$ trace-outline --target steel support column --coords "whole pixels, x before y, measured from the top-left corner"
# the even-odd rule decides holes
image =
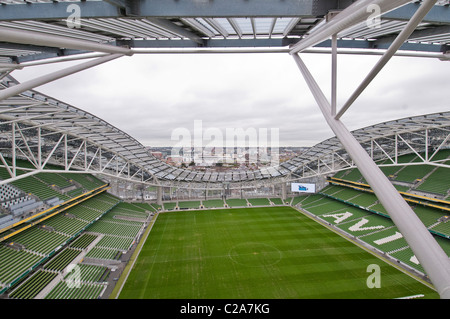
[[[15,129],[15,124],[14,121],[11,125],[11,129],[12,139],[11,143],[12,147],[11,153],[12,155],[12,172],[13,176],[11,177],[16,177],[16,154]]]
[[[337,35],[335,34],[333,35],[332,36],[332,54],[331,52],[332,59],[332,63],[331,82],[331,113],[336,116],[337,100]]]
[[[390,216],[408,243],[433,283],[442,298],[450,299],[450,261],[446,254],[411,208],[401,196],[396,189],[375,163],[356,139],[341,121],[333,116],[331,110],[331,106],[319,86],[298,54],[292,55],[308,85],[314,97],[328,124],[342,144],[364,177],[371,186],[377,197],[388,212]]]

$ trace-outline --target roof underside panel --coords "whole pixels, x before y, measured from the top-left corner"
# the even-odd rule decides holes
[[[171,48],[194,47],[198,48],[237,47],[287,47],[306,37],[315,29],[325,23],[329,13],[335,13],[343,10],[354,1],[282,0],[217,0],[213,1],[199,0],[177,1],[173,0],[109,1],[94,1],[0,0],[2,6],[0,12],[0,28],[33,32],[48,36],[60,36],[66,38],[134,48]],[[371,49],[386,49],[395,38],[420,5],[420,1],[414,1],[383,15],[380,23],[376,28],[365,23],[355,25],[340,33],[338,46],[346,48]],[[449,1],[438,1],[434,7],[401,49],[435,52],[447,52],[450,41],[450,14]],[[77,54],[85,51],[2,41],[0,35],[0,63],[18,63],[52,57]],[[330,47],[330,41],[325,41],[317,47]]]

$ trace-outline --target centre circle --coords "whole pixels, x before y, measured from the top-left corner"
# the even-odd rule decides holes
[[[277,263],[281,260],[281,252],[276,248],[270,245],[264,243],[258,242],[247,242],[236,245],[230,249],[229,254],[228,254],[231,260],[236,263],[243,266],[254,267],[262,267],[269,266],[273,265]]]

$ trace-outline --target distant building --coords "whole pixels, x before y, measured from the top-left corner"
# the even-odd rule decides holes
[[[163,156],[162,152],[156,151],[152,151],[151,154],[158,159],[162,159],[163,157]]]
[[[167,164],[169,164],[175,166],[181,166],[181,165],[183,162],[183,158],[182,156],[178,156],[174,155],[176,156],[171,156],[167,157],[167,161],[166,159]]]

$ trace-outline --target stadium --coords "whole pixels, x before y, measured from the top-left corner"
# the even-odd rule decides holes
[[[450,297],[450,112],[427,113],[388,121],[350,131],[340,119],[393,56],[441,60],[442,68],[447,68],[450,19],[449,1],[393,1],[373,0],[343,1],[195,0],[27,1],[0,0],[0,205],[0,298],[5,299],[177,299],[181,300],[230,299],[446,299]],[[172,166],[152,155],[146,147],[134,137],[96,115],[37,90],[39,86],[128,55],[153,54],[254,54],[277,53],[292,56],[309,88],[325,121],[336,135],[277,165],[249,170],[233,169],[217,172]],[[337,55],[374,55],[380,59],[343,107],[337,106]],[[301,58],[303,54],[330,55],[331,103]],[[22,82],[13,77],[15,70],[79,60],[78,64]],[[251,308],[230,307],[220,309],[228,313],[263,313],[268,310],[264,303]],[[184,313],[204,310],[184,308]]]

